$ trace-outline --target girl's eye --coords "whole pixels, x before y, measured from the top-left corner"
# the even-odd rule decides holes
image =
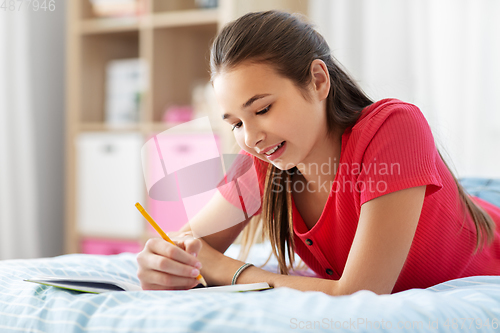
[[[237,128],[241,127],[241,122],[239,122],[232,127],[232,131],[233,131]]]
[[[259,111],[255,114],[260,115],[267,113],[271,107],[271,105],[268,106],[260,111]],[[236,129],[241,127],[242,123],[240,122],[239,122],[232,127],[232,131],[234,131]]]
[[[268,106],[255,114],[259,115],[264,114],[268,112],[271,106],[270,104],[269,106]]]

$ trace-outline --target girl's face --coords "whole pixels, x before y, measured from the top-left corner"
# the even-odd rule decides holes
[[[311,67],[318,66],[317,71],[319,76],[313,73],[313,79],[310,85],[309,98],[305,98],[303,92],[296,87],[292,81],[277,74],[270,65],[262,64],[242,64],[229,71],[218,74],[213,82],[215,94],[223,114],[223,118],[232,128],[237,142],[242,149],[255,156],[274,165],[281,170],[287,170],[301,163],[313,162],[315,157],[320,152],[315,152],[315,147],[320,141],[325,139],[327,133],[325,100],[329,89],[329,76],[321,77],[324,68],[315,60]],[[322,92],[327,84],[326,94]]]

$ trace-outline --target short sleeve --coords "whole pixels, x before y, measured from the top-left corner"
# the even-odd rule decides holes
[[[442,188],[442,182],[436,166],[436,161],[439,157],[431,130],[424,116],[416,106],[404,103],[390,105],[371,117],[362,130],[360,141],[362,152],[362,156],[358,171],[356,186],[360,196],[360,205],[379,196],[408,188],[427,185],[426,196],[430,195]]]
[[[226,174],[224,178],[218,185],[218,190],[225,199],[236,207],[241,207],[250,216],[256,215],[261,213],[261,206],[268,163],[261,160],[241,149],[238,154],[228,159],[227,155],[224,160],[230,160],[230,165],[226,170]],[[235,185],[237,182],[238,188]]]

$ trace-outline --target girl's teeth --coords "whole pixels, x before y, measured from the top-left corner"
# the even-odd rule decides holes
[[[265,153],[265,154],[269,156],[270,155],[272,155],[275,151],[281,147],[282,143],[281,143],[269,151]]]
[[[275,152],[275,151],[278,147],[277,145],[276,147],[272,149],[265,154],[270,155]]]

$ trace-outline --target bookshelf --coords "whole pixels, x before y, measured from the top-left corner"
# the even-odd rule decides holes
[[[78,139],[90,133],[117,136],[129,134],[141,136],[145,142],[149,137],[177,125],[161,120],[167,105],[191,105],[193,85],[199,82],[209,82],[209,47],[218,30],[226,23],[250,11],[279,9],[307,14],[308,0],[219,0],[216,8],[198,8],[196,0],[144,0],[144,11],[141,15],[126,17],[98,17],[94,15],[90,0],[73,0],[68,2],[67,13],[67,49],[66,136],[66,178],[65,253],[82,253],[84,241],[97,240],[105,247],[106,242],[135,242],[141,245],[151,235],[144,222],[143,231],[133,236],[119,237],[101,234],[98,230],[92,233],[82,232],[77,223],[80,208],[81,183],[78,179],[84,171],[79,164]],[[146,88],[141,97],[139,111],[139,119],[136,123],[119,127],[108,126],[105,119],[106,85],[106,66],[110,60],[140,58],[147,64]],[[237,151],[230,129],[211,119],[213,133],[218,134],[221,153],[232,153]],[[210,133],[210,128],[186,130],[196,134]],[[143,199],[148,198],[144,185]],[[142,172],[137,177],[144,183]]]

